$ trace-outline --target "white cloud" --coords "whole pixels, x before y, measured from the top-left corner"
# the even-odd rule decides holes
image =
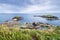
[[[21,9],[22,11],[22,6],[21,8],[17,6],[13,5],[5,4],[0,4],[0,13],[16,13],[20,12]]]
[[[29,1],[33,4],[41,4],[39,5],[44,4],[46,4],[44,5],[49,4],[50,4],[52,0],[31,0]]]
[[[26,7],[22,7],[13,5],[7,4],[0,4],[0,13],[45,13],[52,12],[50,13],[56,12],[60,12],[58,11],[57,11],[52,10],[51,12],[51,9],[55,9],[57,7],[52,5],[51,4],[51,0],[43,0],[45,1],[41,0],[37,0],[37,2],[43,1],[41,2],[43,3],[35,4],[36,2],[36,0],[29,0],[35,5],[27,5],[26,3]]]
[[[53,5],[51,4],[52,0],[37,0],[38,2],[42,2],[41,1],[43,2],[36,5],[29,5],[28,7],[21,11],[23,13],[60,13],[60,12],[59,12],[60,10],[58,11],[57,9],[56,11],[57,6],[55,5]],[[33,0],[30,1],[34,4],[35,3],[36,3],[36,0],[31,1]],[[52,11],[52,9],[53,9],[53,10]]]
[[[46,11],[52,8],[53,8],[55,7],[48,6],[44,6],[32,5],[34,6],[29,6],[25,9],[20,12],[25,13],[35,13],[37,11],[41,11],[39,12],[43,11]]]
[[[51,9],[53,9],[57,6],[53,6],[49,3],[51,3],[51,0],[45,0],[41,3],[43,4],[32,5],[28,5],[25,9],[21,10],[22,13],[41,13],[51,11]],[[33,3],[36,3],[36,0],[34,0],[33,1],[31,0]],[[40,2],[42,0],[37,0],[38,1]]]
[[[33,3],[34,5],[29,5],[25,9],[21,10],[21,13],[43,13],[43,12],[47,12],[48,10],[52,11],[50,9],[52,9],[55,8],[56,6],[53,6],[51,5],[51,0],[30,0],[32,4]],[[37,4],[39,2],[39,4]],[[35,5],[36,3],[37,5]],[[41,2],[41,3],[40,3]]]

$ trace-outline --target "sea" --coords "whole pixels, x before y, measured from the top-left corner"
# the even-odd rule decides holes
[[[45,18],[39,17],[34,17],[34,15],[51,15],[56,16],[60,19],[60,13],[30,13],[32,14],[28,13],[0,13],[0,23],[4,23],[4,21],[9,20],[7,21],[12,21],[12,18],[16,16],[21,16],[22,18],[23,19],[18,22],[22,23],[26,22],[30,23],[35,22],[39,22],[46,23],[58,26],[60,26],[60,20],[47,20]]]

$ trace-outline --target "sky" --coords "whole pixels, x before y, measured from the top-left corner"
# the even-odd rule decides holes
[[[60,13],[60,0],[0,0],[0,13]]]

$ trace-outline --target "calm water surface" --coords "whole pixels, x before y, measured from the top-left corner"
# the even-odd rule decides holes
[[[34,15],[48,15],[46,13],[34,14],[21,14],[23,13],[19,14],[15,13],[17,14],[8,14],[4,13],[6,14],[2,13],[0,15],[0,23],[2,23],[6,20],[12,21],[12,18],[15,16],[22,16],[24,18],[20,21],[21,23],[26,22],[40,22],[47,23],[55,25],[60,25],[60,21],[58,20],[50,21],[52,20],[47,20],[43,18],[39,17],[34,17]],[[60,20],[60,16],[60,13],[53,13],[50,15],[53,15],[59,17]]]

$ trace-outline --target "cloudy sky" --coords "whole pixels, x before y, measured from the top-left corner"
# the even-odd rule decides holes
[[[60,0],[0,0],[0,13],[60,13]]]

